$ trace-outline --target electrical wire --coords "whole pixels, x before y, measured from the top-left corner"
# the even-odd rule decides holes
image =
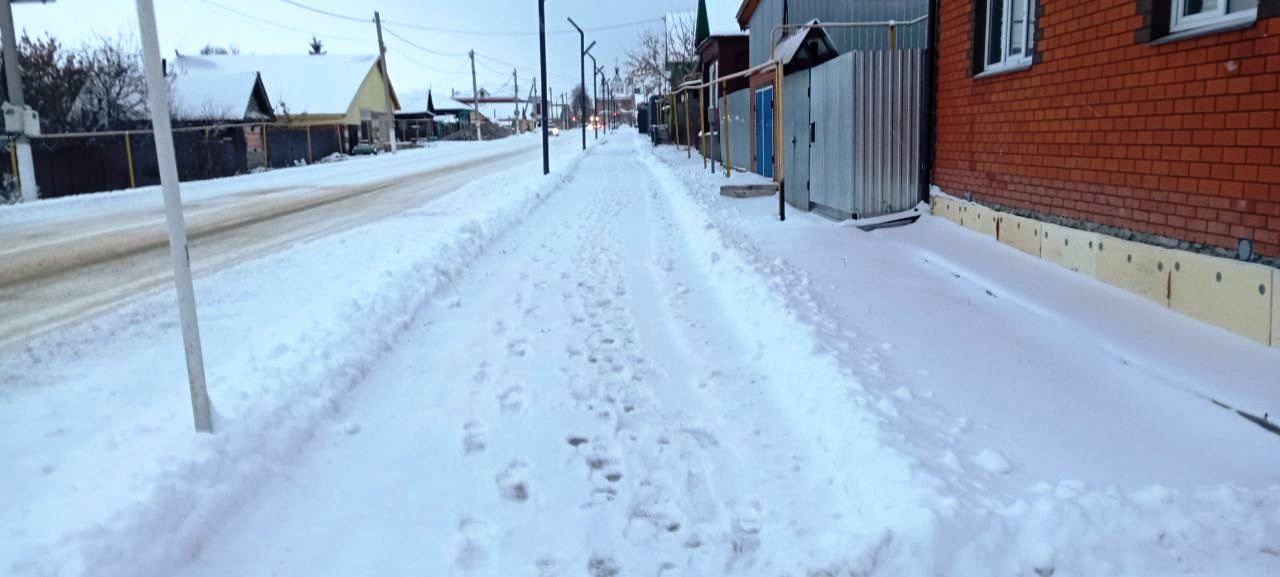
[[[365,23],[371,22],[373,19],[366,18],[362,18],[335,13],[303,4],[294,0],[280,0],[281,2],[315,13],[344,20]]]
[[[224,11],[223,16],[237,15],[240,21],[253,25],[264,25],[324,39],[346,41],[363,42],[368,39],[328,34],[322,34],[267,20],[219,3],[212,0],[201,0],[204,4]]]
[[[438,56],[449,57],[467,56],[463,53],[451,53],[443,52],[427,48],[414,42],[395,32],[388,27],[384,25],[382,30],[389,35],[403,42],[407,45],[427,53]]]
[[[396,20],[396,24],[402,27],[431,32],[462,35],[485,36],[537,36],[540,32],[534,31],[503,31],[456,29],[422,25]],[[620,23],[584,28],[583,32],[594,32],[611,30],[649,24],[664,20],[659,17]],[[576,30],[571,29],[547,30],[547,35],[556,35],[577,34]],[[391,20],[383,20],[384,24],[388,22],[394,22]]]

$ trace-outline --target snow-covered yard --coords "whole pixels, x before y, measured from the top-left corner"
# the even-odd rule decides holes
[[[1,573],[20,575],[1082,575],[1280,575],[1280,438],[1212,404],[1208,397],[1273,415],[1280,406],[1280,354],[925,215],[916,225],[868,233],[795,211],[779,224],[775,199],[730,200],[716,194],[724,180],[673,148],[653,149],[637,134],[620,130],[584,152],[558,145],[550,178],[533,178],[541,158],[529,153],[518,164],[414,210],[211,274],[197,282],[217,434],[192,434],[172,295],[159,293],[14,352],[0,353]],[[413,154],[376,159],[406,173]]]

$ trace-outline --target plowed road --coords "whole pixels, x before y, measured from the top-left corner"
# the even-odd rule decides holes
[[[155,206],[102,215],[83,215],[57,220],[0,227],[0,348],[20,346],[39,335],[95,316],[133,298],[171,284],[167,234],[161,202],[157,194]],[[186,202],[185,209],[193,270],[199,276],[303,242],[374,221],[422,205],[520,157],[537,153],[540,144],[534,138],[514,147],[506,143],[494,152],[471,154],[450,163],[435,163],[420,172],[369,181],[358,185],[328,186],[300,173],[297,186],[250,189],[234,194]]]

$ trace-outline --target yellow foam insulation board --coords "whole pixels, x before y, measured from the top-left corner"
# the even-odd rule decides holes
[[[1098,240],[1098,258],[1095,276],[1101,280],[1139,295],[1165,306],[1169,304],[1168,293],[1170,273],[1173,267],[1173,251],[1153,246],[1106,237]]]
[[[1008,214],[999,214],[1000,224],[998,232],[998,238],[1001,242],[1033,256],[1040,257],[1042,252],[1040,231],[1041,227],[1040,221]]]
[[[976,204],[968,203],[961,206],[962,218],[962,226],[988,236],[995,237],[999,213],[987,207]]]
[[[1276,290],[1280,290],[1280,270],[1273,270],[1273,279],[1271,295],[1272,295],[1272,319],[1271,342],[1272,346],[1280,349],[1280,295],[1276,294]]]
[[[1271,345],[1273,269],[1264,266],[1182,251],[1170,251],[1173,261],[1169,287],[1170,307],[1179,312],[1200,320],[1229,330],[1266,345]]]
[[[960,222],[960,202],[954,199],[946,197],[933,197],[933,214],[945,218],[959,225]]]
[[[1096,276],[1099,243],[1106,237],[1097,233],[1085,231],[1048,223],[1040,223],[1041,245],[1041,257],[1066,269],[1092,276]]]

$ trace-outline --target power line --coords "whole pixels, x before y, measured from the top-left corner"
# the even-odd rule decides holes
[[[417,60],[406,53],[391,45],[388,50],[398,55],[407,61],[420,67],[429,70],[445,74],[452,74],[458,72],[458,68],[451,70],[447,70],[431,66]]]
[[[282,2],[311,12],[348,21],[367,23],[371,21],[370,19],[351,16],[336,13],[317,8],[303,4],[294,0],[279,0]]]
[[[210,0],[200,0],[205,4],[226,12],[223,16],[237,15],[240,21],[253,25],[264,25],[325,39],[358,42],[362,42],[366,39],[327,34],[322,34],[263,19],[259,17]]]
[[[411,28],[423,31],[462,35],[485,36],[508,36],[512,37],[525,36],[538,36],[538,31],[503,31],[456,29],[421,25],[400,21],[394,21],[397,25],[407,28]],[[662,21],[662,18],[650,18],[646,19],[600,26],[596,27],[584,28],[584,32],[594,32],[611,30],[649,24]],[[548,30],[547,35],[577,34],[576,30]]]
[[[383,31],[410,46],[424,52],[438,56],[449,57],[462,57],[467,55],[462,53],[451,53],[443,52],[424,47],[398,34],[385,25],[384,21]]]

